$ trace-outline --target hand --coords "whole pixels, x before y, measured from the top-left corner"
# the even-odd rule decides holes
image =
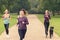
[[[19,25],[16,24],[17,28]]]
[[[48,17],[48,15],[45,16]]]
[[[23,22],[22,22],[23,24],[25,23]]]
[[[16,26],[18,26],[17,23]]]

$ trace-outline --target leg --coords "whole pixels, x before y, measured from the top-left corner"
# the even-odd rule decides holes
[[[9,29],[8,31],[9,25],[10,24],[4,24],[7,36],[9,33]]]
[[[23,32],[23,39],[24,39],[26,32],[27,29],[24,29]]]
[[[50,34],[50,39],[51,37],[51,32]]]
[[[20,40],[24,39],[23,38],[22,35],[23,37],[22,30],[18,29],[19,37],[20,35]]]
[[[8,29],[6,29],[6,33],[8,36],[9,32]]]
[[[49,23],[45,22],[44,23],[45,27],[45,32],[47,38],[48,33]]]
[[[50,30],[50,38],[54,37],[53,36],[53,30]]]
[[[9,24],[7,24],[7,34],[9,34]]]
[[[44,22],[45,29],[45,33],[47,36],[47,26],[46,22]]]
[[[48,35],[49,23],[48,21],[46,24],[46,31],[47,35]]]

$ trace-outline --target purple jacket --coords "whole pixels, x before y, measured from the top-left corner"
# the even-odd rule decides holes
[[[18,20],[18,24],[17,22],[18,26],[18,29],[27,29],[27,26],[25,26],[29,24],[27,17],[19,17]],[[23,22],[25,23],[22,23]]]

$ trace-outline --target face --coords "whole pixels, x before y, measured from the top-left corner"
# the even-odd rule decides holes
[[[24,16],[24,12],[22,11],[20,11],[20,15]]]

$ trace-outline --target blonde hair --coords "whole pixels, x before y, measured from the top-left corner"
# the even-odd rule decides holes
[[[5,14],[6,12],[9,13],[8,9],[7,8],[4,12]]]
[[[46,10],[45,13],[50,11]]]

